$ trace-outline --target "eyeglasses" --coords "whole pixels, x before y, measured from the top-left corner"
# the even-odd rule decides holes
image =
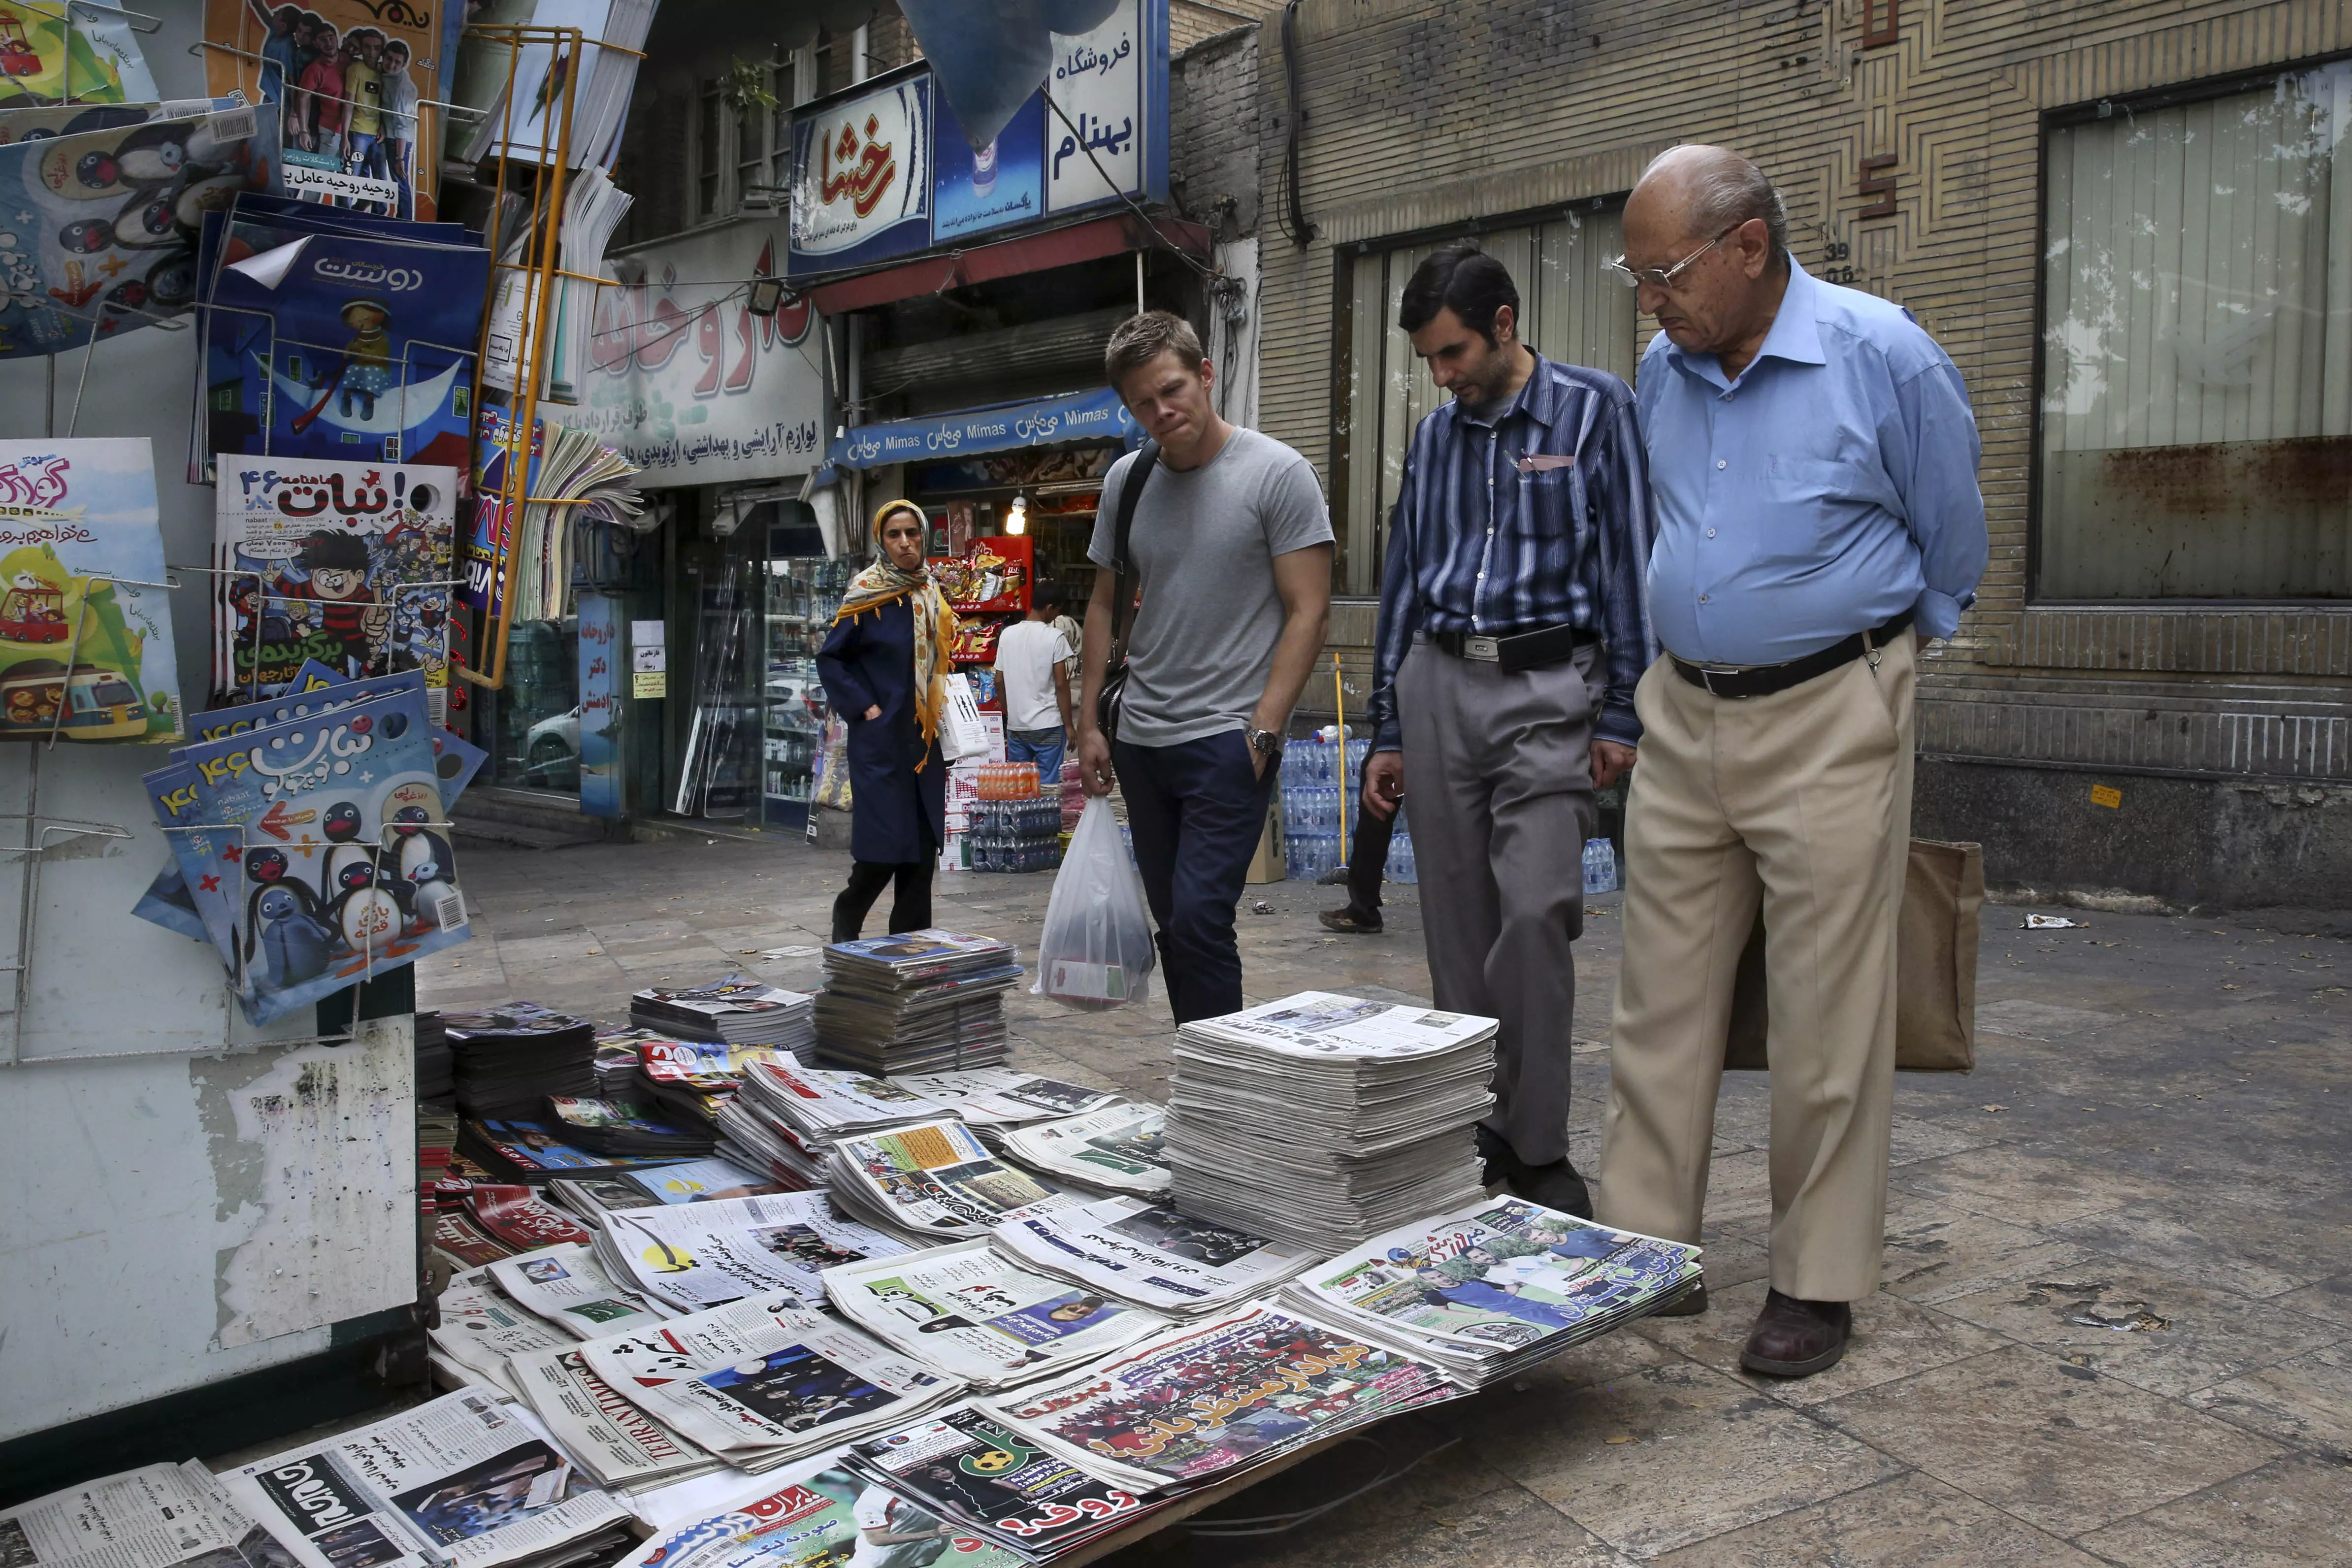
[[[1677,277],[1702,257],[1740,228],[1746,220],[1730,226],[1672,267],[1666,268],[1633,268],[1626,267],[1622,254],[1604,264],[1606,268],[1625,287],[1637,289],[1646,284],[1663,290],[1673,289]]]

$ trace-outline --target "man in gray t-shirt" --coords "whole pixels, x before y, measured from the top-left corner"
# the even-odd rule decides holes
[[[1138,458],[1123,457],[1108,475],[1088,558],[1098,567],[1087,618],[1076,752],[1089,794],[1108,794],[1115,768],[1158,933],[1166,986],[1178,1024],[1237,1011],[1244,1005],[1233,915],[1265,823],[1289,714],[1318,655],[1328,621],[1333,534],[1315,471],[1300,454],[1260,433],[1234,426],[1214,412],[1214,373],[1191,327],[1177,317],[1155,310],[1131,319],[1112,334],[1106,372],[1131,414],[1160,445],[1160,457],[1140,489],[1129,535],[1130,574],[1140,589],[1129,639],[1129,675],[1112,740],[1096,723],[1115,600],[1116,510]]]

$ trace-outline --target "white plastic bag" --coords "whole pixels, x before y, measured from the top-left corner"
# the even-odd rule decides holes
[[[937,734],[943,759],[950,763],[991,752],[989,738],[967,676],[960,673],[946,677],[944,711],[940,715]]]
[[[1052,889],[1039,950],[1036,982],[1031,991],[1083,1010],[1102,1011],[1144,999],[1156,952],[1143,883],[1106,797],[1088,798]]]

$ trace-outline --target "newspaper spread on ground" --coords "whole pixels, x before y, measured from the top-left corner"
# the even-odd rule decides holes
[[[1029,1269],[982,1240],[828,1268],[823,1277],[825,1291],[844,1316],[903,1351],[982,1390],[1009,1388],[1092,1361],[1169,1326],[1168,1318]]]
[[[1244,1234],[1139,1198],[1117,1196],[1040,1213],[1027,1213],[993,1228],[991,1243],[1040,1269],[1135,1303],[1171,1313],[1198,1316],[1262,1295],[1323,1258],[1321,1252]]]
[[[1018,1213],[1083,1201],[1052,1183],[995,1158],[960,1121],[926,1121],[842,1141],[828,1152],[826,1171],[832,1192],[848,1211],[892,1232],[933,1244],[942,1240],[978,1238],[995,1224]]]
[[[589,1369],[579,1348],[570,1346],[518,1355],[509,1363],[509,1375],[557,1442],[605,1486],[633,1490],[720,1468],[720,1460],[653,1420]]]
[[[521,1397],[521,1388],[512,1380],[507,1365],[509,1357],[572,1347],[573,1337],[497,1292],[487,1268],[452,1277],[438,1299],[439,1326],[427,1331],[431,1345],[468,1372]]]
[[[548,1183],[548,1192],[571,1209],[596,1225],[614,1212],[710,1201],[785,1190],[752,1168],[715,1157],[649,1167],[605,1177],[556,1178]]]
[[[804,1192],[616,1214],[608,1219],[598,1250],[615,1276],[681,1310],[693,1311],[756,1295],[790,1291],[814,1307],[825,1299],[821,1272],[836,1265],[906,1252],[907,1244],[869,1226],[838,1217],[824,1193]]]
[[[478,1389],[450,1394],[384,1421],[232,1470],[220,1478],[232,1500],[277,1536],[303,1568],[484,1568],[560,1558],[607,1541],[625,1542],[632,1517],[616,1499],[594,1486],[526,1410]]]
[[[206,1467],[192,1459],[181,1464],[158,1463],[78,1485],[0,1510],[0,1563],[11,1568],[270,1568],[285,1560],[282,1547],[227,1499]]]
[[[890,1080],[948,1110],[974,1128],[1000,1125],[1010,1126],[1082,1114],[1118,1101],[1122,1097],[1115,1091],[1096,1089],[1006,1068],[987,1068],[925,1074],[906,1074]]]
[[[1055,1177],[1116,1192],[1154,1195],[1166,1192],[1171,1179],[1163,1142],[1166,1115],[1159,1106],[1121,1103],[1065,1119],[1020,1127],[1002,1135],[1003,1152],[1013,1160]]]
[[[732,1105],[746,1103],[770,1116],[818,1148],[847,1133],[915,1121],[940,1113],[941,1108],[903,1085],[854,1072],[755,1062],[743,1074],[742,1089]]]
[[[1040,1561],[1048,1561],[1108,1532],[1126,1528],[1163,1504],[1145,1502],[1131,1490],[1076,1468],[963,1403],[903,1429],[852,1444],[841,1456],[847,1468],[892,1488],[943,1518],[970,1526],[989,1538]]]
[[[606,1275],[591,1247],[568,1244],[492,1262],[486,1269],[496,1287],[511,1300],[583,1341],[604,1337],[668,1315],[667,1310],[624,1289]]]
[[[1319,1266],[1286,1287],[1283,1300],[1435,1360],[1461,1381],[1482,1385],[1597,1336],[1678,1299],[1700,1273],[1698,1247],[1601,1226],[1517,1198],[1501,1198],[1390,1232]]]
[[[670,1428],[742,1468],[786,1462],[914,1418],[962,1393],[961,1382],[906,1358],[856,1330],[782,1295],[744,1300],[590,1344],[583,1352],[589,1367],[623,1396]]]
[[[974,1400],[975,1408],[1081,1468],[1137,1489],[1193,1484],[1401,1411],[1458,1394],[1437,1367],[1286,1307],[1255,1302],[1231,1316],[1175,1328],[1094,1367],[999,1398]]]
[[[940,1518],[889,1488],[844,1468],[838,1454],[829,1453],[802,1461],[741,1489],[717,1508],[680,1519],[642,1543],[618,1568],[1020,1568],[1024,1560]]]

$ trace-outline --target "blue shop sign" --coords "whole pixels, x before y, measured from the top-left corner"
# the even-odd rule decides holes
[[[1139,445],[1140,431],[1116,394],[1107,388],[1092,392],[853,427],[833,442],[827,458],[832,465],[864,469],[889,464],[1043,447],[1081,440],[1116,439]]]

